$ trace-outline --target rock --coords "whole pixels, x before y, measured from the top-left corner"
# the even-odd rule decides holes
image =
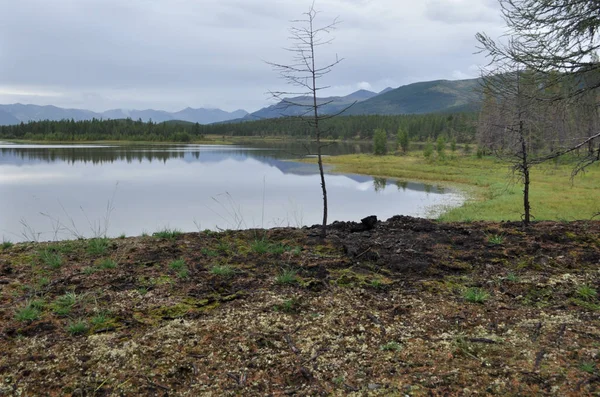
[[[365,229],[363,230],[370,230],[374,228],[378,220],[377,221],[377,216],[373,215],[361,219],[361,222]]]

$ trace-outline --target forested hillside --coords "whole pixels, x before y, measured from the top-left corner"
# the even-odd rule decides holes
[[[122,140],[168,141],[188,142],[201,139],[205,135],[236,136],[286,136],[298,138],[309,138],[309,130],[307,124],[300,118],[282,118],[266,120],[205,125],[173,121],[162,123],[135,121],[130,119],[120,120],[106,120],[76,121],[72,120],[32,122],[9,126],[0,126],[0,138],[15,139],[59,141]],[[459,142],[469,142],[474,141],[477,117],[476,113],[459,113],[453,114],[402,115],[396,116],[371,115],[367,116],[344,116],[325,120],[322,125],[325,137],[332,139],[372,139],[374,129],[384,129],[390,136],[395,135],[399,128],[408,132],[411,140],[423,141],[429,138],[435,139],[441,134],[454,138]]]

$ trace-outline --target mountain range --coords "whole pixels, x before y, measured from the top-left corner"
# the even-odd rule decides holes
[[[344,115],[367,115],[374,114],[393,115],[402,114],[447,113],[478,110],[481,102],[480,79],[467,79],[465,80],[439,80],[409,84],[394,89],[389,87],[378,93],[366,90],[359,90],[348,95],[318,98],[321,114],[336,114],[342,111]],[[64,109],[59,107],[16,104],[10,105],[0,105],[0,125],[16,124],[30,121],[72,119],[76,120],[105,119],[122,119],[127,118],[158,122],[177,120],[206,124],[221,122],[234,122],[303,115],[310,109],[304,106],[312,104],[312,98],[307,96],[299,96],[285,99],[278,103],[261,109],[250,114],[243,110],[228,112],[219,109],[187,108],[177,112],[169,112],[158,110],[134,110],[114,109],[99,113],[83,109]]]
[[[172,120],[179,120],[202,124],[207,124],[229,120],[243,117],[248,114],[245,110],[237,110],[233,112],[228,112],[218,109],[210,109],[200,108],[196,109],[188,108],[173,113],[160,110],[136,110],[114,109],[99,113],[83,109],[67,109],[49,105],[45,106],[17,104],[0,105],[0,125],[5,125],[16,124],[23,122],[46,120],[53,120],[72,119],[76,121],[96,119],[121,119],[130,118],[136,120],[141,119],[146,122],[150,120],[154,122],[162,122]]]

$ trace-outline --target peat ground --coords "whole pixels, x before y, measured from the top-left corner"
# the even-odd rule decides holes
[[[43,396],[155,395],[159,396],[366,395],[380,396],[463,395],[599,395],[600,387],[600,222],[539,222],[526,229],[518,223],[447,223],[397,216],[364,231],[361,224],[342,222],[331,224],[327,241],[319,241],[317,228],[255,230],[177,234],[166,231],[153,236],[40,243],[4,244],[0,254],[0,395]]]

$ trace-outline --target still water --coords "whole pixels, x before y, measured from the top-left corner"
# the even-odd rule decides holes
[[[297,144],[241,145],[233,146],[185,145],[30,145],[0,143],[0,237],[14,242],[28,240],[46,241],[107,234],[108,236],[149,234],[165,228],[187,231],[309,225],[320,223],[322,200],[317,165],[295,162],[307,149]],[[462,204],[461,194],[440,187],[357,175],[331,173],[328,169],[329,222],[336,220],[358,220],[373,213],[383,220],[397,214],[417,216],[432,216],[442,208]],[[324,149],[330,155],[357,153],[367,149],[358,145],[335,144]]]

